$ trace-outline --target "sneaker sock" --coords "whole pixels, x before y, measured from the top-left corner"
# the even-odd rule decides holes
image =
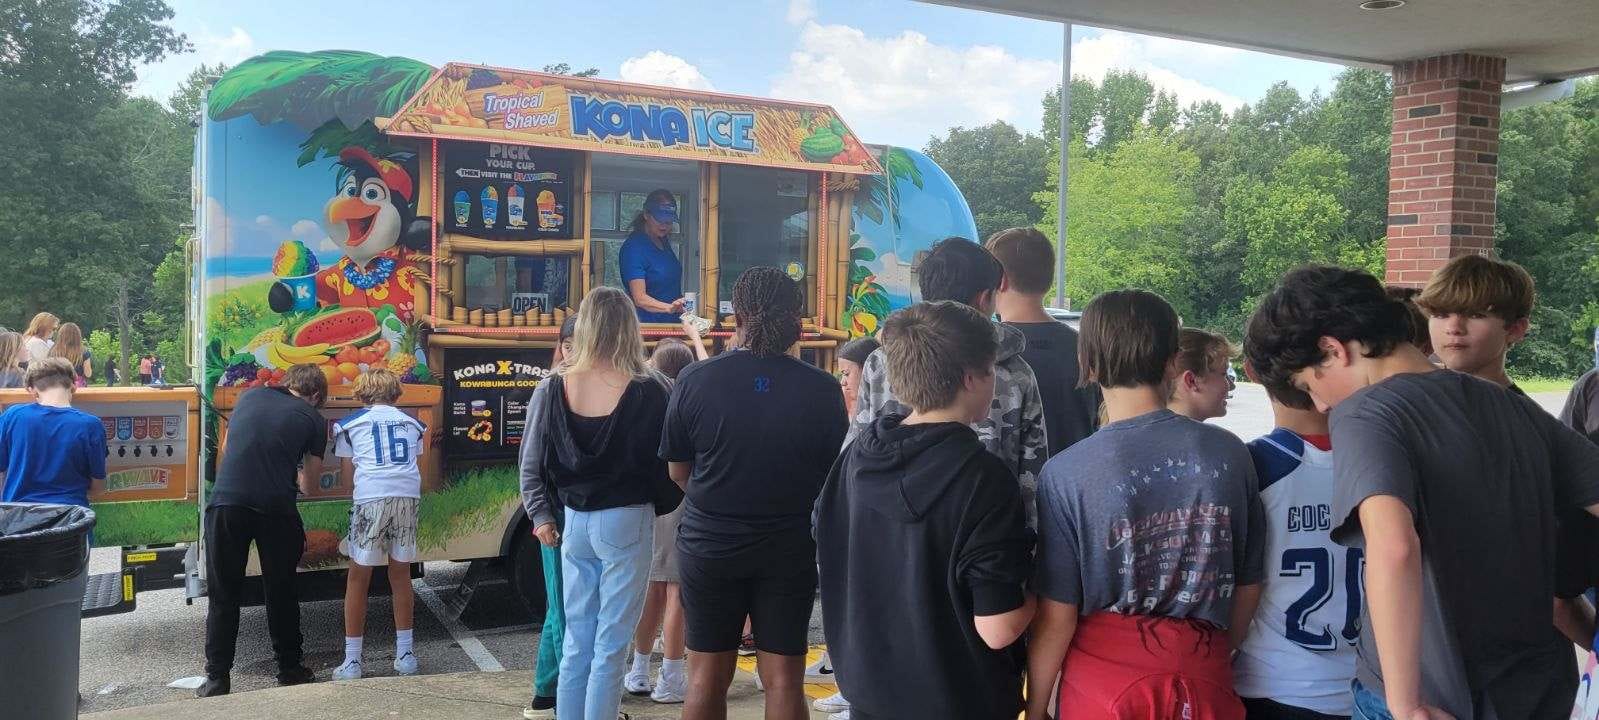
[[[681,658],[675,659],[663,658],[660,674],[662,678],[670,678],[675,682],[684,677],[685,669],[685,659]]]
[[[413,629],[396,630],[396,645],[395,658],[402,658],[405,654],[413,652]]]
[[[344,664],[356,663],[360,662],[363,649],[364,640],[364,636],[345,636],[345,655]]]
[[[633,655],[633,661],[631,671],[634,674],[648,675],[651,657],[649,654],[635,652]]]

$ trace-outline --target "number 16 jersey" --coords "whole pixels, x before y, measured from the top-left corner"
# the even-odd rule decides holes
[[[422,423],[392,406],[375,405],[346,416],[334,423],[335,451],[336,456],[351,458],[355,468],[353,498],[356,502],[385,497],[420,498],[421,480],[416,458],[422,454],[426,429]]]
[[[1331,452],[1320,450],[1289,430],[1280,428],[1248,444],[1257,471],[1266,518],[1266,566],[1261,599],[1247,635],[1234,660],[1235,688],[1242,697],[1261,698],[1330,715],[1349,716],[1352,712],[1351,682],[1354,676],[1361,604],[1362,550],[1338,545],[1330,537],[1334,491]]]

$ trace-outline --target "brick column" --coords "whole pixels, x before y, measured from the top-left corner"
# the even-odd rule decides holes
[[[1499,143],[1501,89],[1505,72],[1504,59],[1461,53],[1396,63],[1393,73],[1393,101],[1387,245],[1387,282],[1419,287],[1451,257],[1473,253],[1491,253],[1494,237],[1497,163]]]

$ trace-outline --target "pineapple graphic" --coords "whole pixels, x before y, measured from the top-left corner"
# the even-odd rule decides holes
[[[387,362],[389,370],[403,377],[418,364],[416,353],[418,347],[420,322],[407,323],[400,339],[398,351],[389,358]]]

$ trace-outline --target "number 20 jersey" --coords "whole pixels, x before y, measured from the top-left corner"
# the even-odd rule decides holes
[[[1352,714],[1351,683],[1354,676],[1360,612],[1363,557],[1360,549],[1340,547],[1331,538],[1333,490],[1332,453],[1316,448],[1291,431],[1280,428],[1248,444],[1261,486],[1261,498],[1267,518],[1266,564],[1262,595],[1248,633],[1234,660],[1236,690],[1243,697],[1262,698],[1327,714],[1345,716]]]
[[[420,498],[421,480],[416,458],[423,453],[426,428],[422,423],[392,406],[376,405],[353,413],[334,423],[335,455],[351,458],[355,468],[353,498],[357,502],[384,497]]]

